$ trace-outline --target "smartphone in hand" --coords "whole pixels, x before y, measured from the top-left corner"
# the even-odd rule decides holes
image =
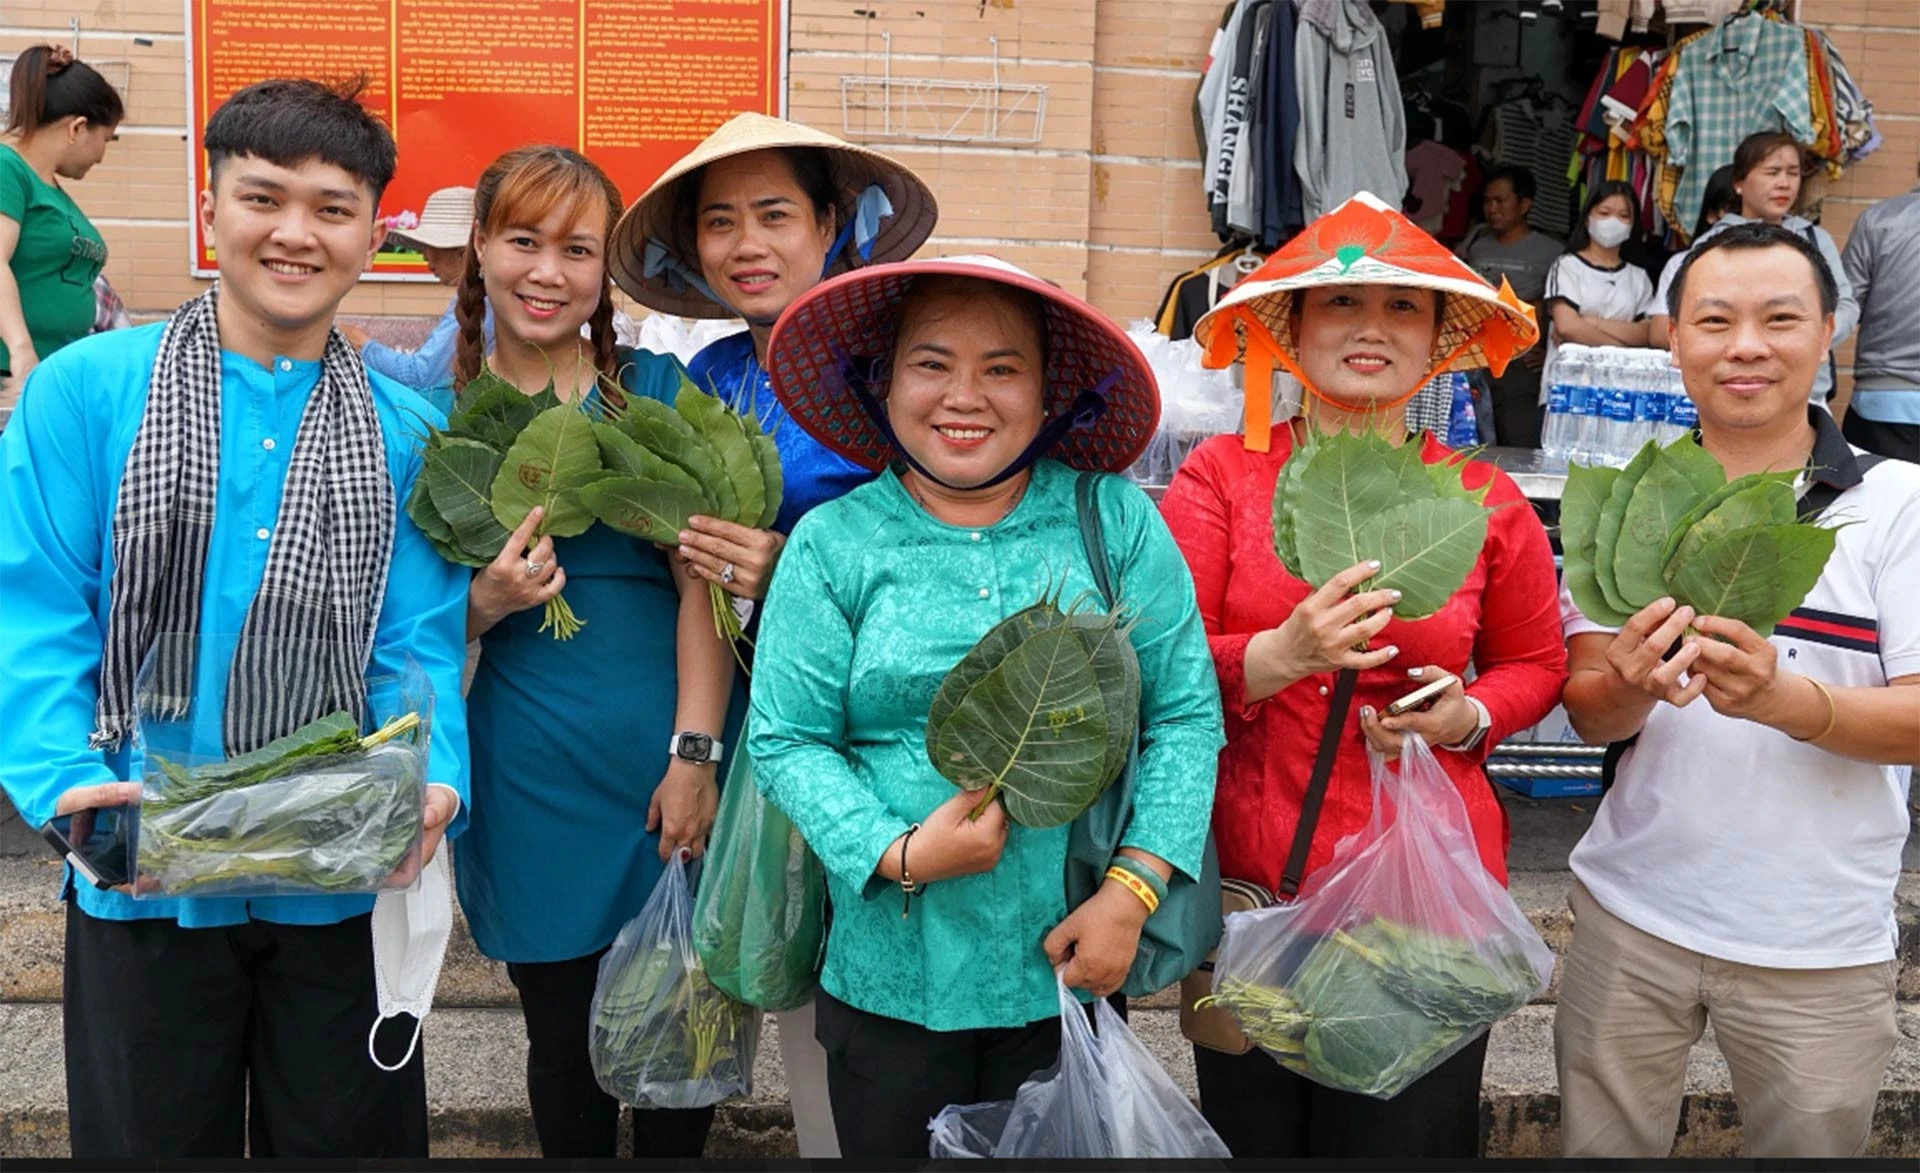
[[[1425,684],[1419,688],[1397,699],[1387,706],[1386,711],[1387,715],[1396,716],[1425,707],[1439,698],[1442,693],[1454,683],[1456,678],[1449,674],[1444,674],[1438,678]]]
[[[130,872],[129,845],[130,813],[126,806],[79,812],[69,816],[59,816],[42,825],[40,833],[54,851],[68,862],[78,875],[98,889],[104,890],[128,884]]]

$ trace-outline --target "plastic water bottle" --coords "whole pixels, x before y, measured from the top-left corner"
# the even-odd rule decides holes
[[[1634,448],[1636,452],[1649,441],[1660,442],[1666,426],[1668,403],[1665,378],[1650,360],[1643,360],[1636,371],[1634,421]],[[1659,352],[1652,352],[1658,358]]]
[[[1565,379],[1565,359],[1556,356],[1556,360],[1546,373],[1548,378],[1547,401],[1542,436],[1542,449],[1549,463],[1562,464],[1570,457],[1572,420],[1569,387]]]
[[[1635,393],[1633,388],[1634,372],[1630,355],[1615,349],[1605,355],[1604,366],[1602,416],[1604,463],[1616,467],[1624,465],[1638,446],[1633,443]]]
[[[1698,424],[1697,408],[1682,388],[1676,393],[1669,395],[1667,424],[1669,436],[1669,441],[1690,433]],[[1678,372],[1674,372],[1674,383],[1679,384]]]
[[[1446,443],[1454,449],[1471,448],[1478,444],[1478,422],[1466,373],[1453,371],[1449,376],[1452,392]]]

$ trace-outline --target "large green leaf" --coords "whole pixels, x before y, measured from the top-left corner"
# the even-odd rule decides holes
[[[1477,561],[1487,534],[1489,510],[1471,500],[1456,497],[1410,501],[1367,518],[1359,530],[1359,547],[1382,561],[1381,571],[1367,584],[1366,589],[1399,589],[1403,596],[1394,608],[1395,616],[1406,619],[1420,619],[1438,612],[1467,579]]]
[[[1611,627],[1622,627],[1629,617],[1615,610],[1600,590],[1595,573],[1596,543],[1601,511],[1621,470],[1600,466],[1570,465],[1561,501],[1560,526],[1564,574],[1570,594],[1584,616],[1596,623]]]
[[[590,416],[578,407],[564,404],[544,410],[523,430],[506,454],[491,488],[492,512],[500,524],[512,530],[536,507],[546,510],[538,532],[558,536],[576,536],[591,526],[594,516],[578,499],[574,491],[602,466]]]
[[[684,382],[675,400],[675,409],[691,424],[712,453],[732,495],[720,519],[745,525],[755,525],[765,505],[766,496],[759,466],[738,416],[728,410],[722,401],[701,391],[690,382]]]
[[[435,551],[444,559],[457,564],[478,567],[486,565],[490,560],[469,553],[460,547],[452,530],[433,505],[424,476],[417,479],[406,505],[407,515],[421,531]]]
[[[1675,524],[1712,489],[1701,488],[1670,450],[1660,450],[1636,485],[1624,512],[1614,560],[1614,574],[1617,596],[1630,612],[1636,612],[1666,594],[1661,553]]]
[[[1778,481],[1791,486],[1795,478],[1793,473],[1761,473],[1748,475],[1720,485],[1694,505],[1675,525],[1669,534],[1661,551],[1661,563],[1663,568],[1671,561],[1688,529],[1727,498],[1763,482]]]
[[[1358,563],[1378,556],[1377,551],[1362,540],[1363,527],[1392,507],[1409,499],[1434,498],[1438,491],[1420,462],[1417,447],[1409,454],[1372,435],[1337,433],[1322,437],[1287,501],[1292,514],[1293,540],[1306,581],[1318,585]]]
[[[501,453],[479,442],[449,436],[424,454],[421,481],[426,485],[432,505],[454,537],[454,545],[471,556],[490,561],[512,536],[495,518],[491,506],[491,489],[504,460]]]
[[[1275,552],[1283,566],[1296,578],[1305,580],[1299,558],[1294,525],[1295,503],[1299,482],[1310,460],[1310,450],[1304,446],[1296,449],[1282,467],[1277,478],[1272,511]]]
[[[929,714],[928,753],[938,772],[963,789],[999,792],[1013,820],[1037,829],[1065,824],[1090,807],[1106,784],[1108,722],[1103,695],[1082,636],[1058,613],[1028,609],[992,629],[949,675]]]
[[[1141,679],[1139,663],[1129,635],[1133,625],[1121,613],[1077,610],[1069,616],[1069,624],[1080,637],[1092,665],[1105,706],[1108,729],[1103,785],[1112,783],[1119,776],[1138,737]]]
[[[1794,523],[1757,525],[1734,530],[1703,544],[1690,555],[1677,558],[1668,582],[1676,599],[1693,607],[1698,613],[1741,620],[1764,637],[1806,597],[1821,575],[1837,541],[1837,529]]]
[[[1606,501],[1602,506],[1595,541],[1594,569],[1596,582],[1609,607],[1617,613],[1630,615],[1635,611],[1619,593],[1616,581],[1616,552],[1626,510],[1637,485],[1654,463],[1661,449],[1651,440],[1633,458],[1614,481]]]
[[[676,546],[689,518],[706,507],[705,498],[692,489],[636,476],[613,476],[595,481],[578,491],[579,499],[595,518],[624,534],[668,546]]]
[[[716,457],[690,422],[671,407],[651,398],[629,397],[625,411],[615,424],[654,455],[678,466],[697,482],[708,501],[705,513],[725,517],[733,504],[731,483],[721,469]]]
[[[708,508],[711,503],[698,481],[678,465],[655,454],[615,426],[607,423],[595,422],[593,429],[603,465],[608,472],[617,477],[638,477],[681,488],[700,497]]]
[[[1695,557],[1704,545],[1735,530],[1762,525],[1792,523],[1795,519],[1796,498],[1790,482],[1769,480],[1749,483],[1739,491],[1729,494],[1703,512],[1697,508],[1688,514],[1691,524],[1684,517],[1674,529],[1680,540],[1674,544],[1674,554],[1663,566],[1672,566]]]
[[[751,437],[750,446],[760,472],[764,488],[765,504],[755,528],[765,529],[772,526],[778,517],[784,499],[784,473],[776,443],[770,435],[759,432]]]

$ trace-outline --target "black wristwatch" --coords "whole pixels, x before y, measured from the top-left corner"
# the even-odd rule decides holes
[[[700,765],[721,762],[725,748],[719,740],[707,734],[684,731],[673,735],[670,741],[669,752],[671,756],[691,764]]]

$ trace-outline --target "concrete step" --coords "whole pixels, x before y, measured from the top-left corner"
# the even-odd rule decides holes
[[[0,1002],[57,1001],[61,995],[64,912],[57,899],[60,863],[46,856],[0,857]],[[479,954],[456,903],[454,933],[443,969],[435,1005],[446,1008],[511,1008],[519,1003],[501,964]],[[1572,930],[1566,897],[1573,881],[1568,871],[1514,872],[1509,883],[1513,897],[1558,956],[1564,952]],[[1904,873],[1897,895],[1901,961],[1899,992],[1904,999],[1920,999],[1920,872]],[[1151,1009],[1177,1006],[1177,987],[1135,1002]],[[1557,999],[1558,968],[1542,1002]]]
[[[434,1157],[525,1157],[538,1155],[524,1092],[525,1039],[517,1013],[501,1009],[449,1009],[430,1016],[425,1035]],[[1552,1062],[1551,1007],[1533,1006],[1498,1024],[1492,1034],[1482,1096],[1482,1147],[1488,1157],[1550,1157],[1559,1156],[1559,1102]],[[0,1004],[0,1158],[62,1158],[69,1152],[58,1004]],[[721,1105],[706,1157],[764,1159],[796,1156],[775,1024],[768,1022],[763,1033],[752,1096]],[[1728,1158],[1739,1154],[1739,1122],[1727,1071],[1709,1035],[1692,1052],[1675,1156]],[[1901,1009],[1902,1039],[1883,1084],[1868,1156],[1920,1158],[1920,1007]],[[1133,1029],[1179,1086],[1194,1095],[1192,1056],[1171,1011],[1143,1009],[1133,1015]]]

